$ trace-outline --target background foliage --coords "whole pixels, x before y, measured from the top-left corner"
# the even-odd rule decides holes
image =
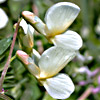
[[[78,5],[81,9],[81,11],[79,15],[72,25],[68,28],[70,29],[77,32],[82,36],[83,42],[83,46],[80,50],[80,52],[77,57],[66,66],[61,72],[64,72],[70,75],[74,83],[76,88],[75,91],[67,100],[76,100],[88,89],[92,86],[95,91],[90,91],[89,95],[84,99],[87,100],[100,100],[100,0],[5,0],[7,1],[1,4],[0,3],[0,8],[2,8],[7,14],[9,18],[9,21],[4,29],[0,29],[0,73],[2,72],[4,65],[6,62],[9,52],[10,45],[12,40],[13,32],[14,34],[13,24],[15,24],[20,16],[21,16],[21,11],[26,10],[32,11],[37,15],[44,21],[45,12],[46,12],[49,7],[58,2],[64,1],[69,2],[69,1],[74,3]],[[37,81],[24,67],[21,62],[17,59],[15,59],[10,65],[6,76],[5,79],[3,87],[8,92],[4,93],[14,100],[56,100],[52,98],[45,92],[45,91],[44,87],[40,86],[39,85]],[[50,47],[51,46],[45,38],[41,35],[37,33],[34,37],[34,41],[35,45],[34,48],[40,52],[40,54],[46,49]],[[89,70],[92,75],[88,76],[89,72],[83,73],[77,71],[84,66],[89,69]],[[15,54],[16,50],[18,50],[19,49],[18,42],[16,39],[16,43],[14,48],[13,55]],[[94,92],[96,91],[95,89],[99,89],[98,92]],[[95,74],[93,74],[94,71]]]

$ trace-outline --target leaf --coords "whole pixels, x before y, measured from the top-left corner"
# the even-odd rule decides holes
[[[0,55],[2,55],[7,49],[10,45],[11,43],[11,37],[7,38],[5,38],[1,40],[0,41]]]

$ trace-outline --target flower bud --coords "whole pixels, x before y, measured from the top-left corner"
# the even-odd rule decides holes
[[[30,58],[28,54],[23,51],[19,50],[16,52],[16,56],[19,57],[17,58],[21,60],[31,74],[37,77],[38,77],[38,76],[40,72],[39,66],[38,68],[37,65],[36,66],[32,58],[31,57]]]
[[[39,18],[33,13],[28,11],[24,11],[23,10],[22,15],[34,28],[39,32],[44,35],[45,35],[45,25],[40,18]]]
[[[33,37],[34,29],[31,25],[27,24],[25,20],[23,18],[20,23],[19,31],[18,34],[19,44],[21,49],[29,54],[32,52],[33,45],[34,45],[33,41]]]
[[[24,52],[25,51],[18,50],[16,53],[16,55],[18,58],[19,59],[26,65],[30,64],[29,63],[28,61],[29,55]]]

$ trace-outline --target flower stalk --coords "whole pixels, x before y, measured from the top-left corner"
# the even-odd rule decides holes
[[[6,75],[8,68],[8,67],[10,63],[10,61],[14,47],[17,35],[18,31],[18,28],[21,20],[19,18],[16,28],[13,38],[13,39],[10,50],[8,58],[3,70],[2,75],[1,73],[0,84],[0,92],[2,92],[3,85],[4,79]]]

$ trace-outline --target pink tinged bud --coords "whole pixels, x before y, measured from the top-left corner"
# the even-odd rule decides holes
[[[32,24],[36,23],[34,19],[35,15],[31,12],[27,11],[23,11],[22,14],[23,17]]]
[[[39,18],[33,13],[28,11],[24,11],[23,10],[22,15],[27,21],[28,22],[40,33],[41,33],[45,35],[45,30],[46,26],[45,25],[40,18]]]
[[[17,57],[26,65],[30,64],[29,63],[28,61],[29,55],[23,51],[19,50],[16,52]]]

